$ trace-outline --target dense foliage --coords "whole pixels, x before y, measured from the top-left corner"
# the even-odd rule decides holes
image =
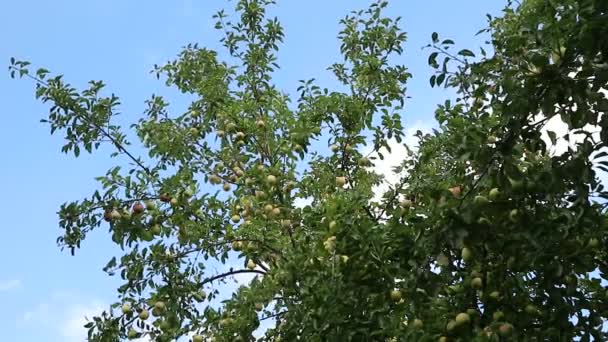
[[[102,187],[89,198],[61,206],[59,223],[65,231],[57,243],[74,252],[91,231],[109,227],[109,236],[126,254],[111,259],[103,270],[124,280],[115,305],[88,324],[90,342],[146,337],[154,341],[169,341],[186,335],[193,341],[249,341],[263,319],[277,322],[264,332],[263,341],[389,341],[608,340],[602,325],[608,317],[608,293],[601,280],[608,278],[608,220],[603,199],[608,196],[598,174],[608,169],[604,148],[608,139],[608,101],[604,92],[608,79],[608,2],[600,0],[529,0],[507,5],[501,17],[488,19],[489,50],[455,49],[455,42],[432,33],[428,62],[437,72],[430,80],[431,85],[455,89],[459,97],[440,105],[435,114],[440,129],[419,137],[419,148],[402,157],[401,180],[382,195],[374,192],[384,177],[373,172],[373,164],[405,136],[401,121],[409,71],[398,62],[406,36],[395,19],[381,15],[388,2],[380,1],[343,19],[340,35],[342,60],[329,67],[346,92],[321,88],[312,80],[302,81],[297,95],[289,97],[272,83],[272,73],[278,68],[276,53],[284,35],[278,19],[267,18],[266,9],[273,0],[239,0],[234,13],[219,12],[215,17],[231,62],[222,62],[216,52],[191,44],[175,60],[155,70],[168,84],[196,97],[185,113],[171,114],[168,102],[158,95],[148,100],[145,115],[132,128],[148,153],[144,159],[135,155],[123,128],[112,123],[120,105],[118,97],[103,95],[104,83],[95,81],[81,91],[43,69],[30,74],[27,62],[11,61],[12,74],[36,79],[36,97],[51,105],[47,121],[52,131],[65,133],[64,152],[92,152],[107,142],[130,163],[120,163],[98,179]],[[220,305],[208,305],[222,293],[218,283],[244,272],[255,276]],[[547,131],[547,123],[558,115],[567,125],[571,149],[553,154],[547,143],[563,139],[560,132]],[[316,152],[311,143],[326,139],[331,153]],[[210,266],[213,259],[227,265],[219,274]]]

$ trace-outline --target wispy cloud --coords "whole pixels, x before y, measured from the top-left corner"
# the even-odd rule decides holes
[[[13,280],[1,281],[0,282],[0,292],[2,292],[12,290],[17,288],[20,287],[21,283],[22,282],[18,279],[11,279]]]

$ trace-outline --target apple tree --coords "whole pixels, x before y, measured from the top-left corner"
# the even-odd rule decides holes
[[[436,109],[438,128],[429,134],[418,134],[418,148],[409,148],[396,171],[401,179],[382,194],[377,191],[384,177],[372,167],[405,138],[402,123],[409,71],[398,63],[406,38],[398,19],[382,15],[388,1],[380,0],[341,19],[340,49],[343,59],[328,67],[340,84],[340,90],[325,89],[311,80],[302,80],[296,94],[285,94],[271,79],[278,66],[277,51],[284,37],[281,23],[265,13],[272,0],[239,0],[233,12],[221,11],[214,16],[229,58],[224,62],[218,53],[195,44],[185,47],[174,60],[153,70],[168,84],[195,98],[184,113],[172,113],[167,99],[155,95],[146,102],[145,115],[129,128],[115,124],[120,98],[104,94],[105,83],[96,80],[80,91],[43,68],[30,73],[29,62],[11,60],[11,75],[34,79],[37,98],[51,106],[46,121],[52,133],[63,132],[65,153],[95,152],[103,143],[111,146],[118,162],[98,179],[101,187],[88,198],[64,204],[58,214],[63,233],[57,243],[74,253],[93,230],[108,229],[107,235],[125,254],[112,257],[103,270],[122,279],[116,303],[87,324],[90,342],[143,338],[153,341],[250,341],[264,320],[275,322],[261,333],[263,341],[395,341],[608,340],[603,323],[608,317],[608,221],[601,173],[607,171],[608,103],[605,93],[608,71],[608,3],[601,0],[527,0],[507,5],[501,17],[488,17],[488,48],[457,49],[454,41],[432,33],[427,63],[437,72],[430,79],[431,87],[450,87],[456,95]],[[252,279],[230,294],[220,284],[240,274]],[[548,124],[557,117],[568,127],[567,132],[554,132]],[[558,155],[550,146],[566,138],[569,148]],[[134,147],[127,138],[131,135],[139,140]]]

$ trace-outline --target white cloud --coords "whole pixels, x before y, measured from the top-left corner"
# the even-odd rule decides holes
[[[3,292],[15,289],[21,286],[21,281],[18,279],[11,279],[13,280],[1,281],[0,282],[0,292]]]
[[[382,183],[374,188],[375,197],[374,200],[378,201],[390,186],[398,183],[402,175],[395,173],[393,169],[401,164],[405,160],[407,153],[406,145],[410,150],[415,151],[418,146],[418,139],[415,135],[417,131],[421,131],[423,134],[430,133],[432,126],[429,124],[418,121],[406,130],[405,137],[401,144],[394,140],[389,140],[390,152],[385,148],[381,148],[379,152],[383,155],[384,159],[379,159],[377,153],[370,154],[370,158],[375,158],[372,170],[376,173],[381,175],[385,178]],[[361,152],[365,155],[372,151],[370,148]]]
[[[65,341],[74,342],[84,342],[87,338],[87,329],[83,326],[93,317],[100,314],[108,307],[97,301],[93,301],[87,304],[76,304],[69,309],[63,321],[59,327],[61,334]]]

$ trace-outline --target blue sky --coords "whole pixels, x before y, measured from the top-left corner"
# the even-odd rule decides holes
[[[75,257],[58,249],[54,241],[59,233],[56,212],[61,203],[86,197],[97,185],[93,178],[102,174],[117,161],[109,159],[105,150],[75,159],[60,153],[61,135],[49,136],[48,128],[39,122],[48,109],[33,98],[33,82],[11,80],[6,73],[0,75],[0,146],[4,167],[0,168],[0,183],[3,193],[0,197],[0,261],[0,301],[4,304],[0,314],[0,341],[82,341],[79,318],[84,314],[93,314],[113,301],[117,281],[105,275],[100,269],[116,251],[102,230],[90,236]],[[192,42],[218,50],[223,55],[211,17],[218,9],[233,5],[223,1],[183,0],[165,1],[73,0],[23,0],[5,2],[0,13],[0,63],[7,65],[12,56],[63,74],[74,86],[81,87],[90,79],[105,80],[109,90],[121,97],[124,122],[135,122],[143,111],[145,100],[153,93],[163,95],[182,109],[186,100],[178,92],[167,88],[148,73],[154,63],[163,63],[177,54],[182,46]],[[434,107],[448,94],[429,88],[428,81],[431,72],[426,65],[428,53],[420,48],[429,42],[431,32],[436,31],[455,40],[460,47],[475,48],[483,42],[473,35],[485,25],[485,13],[498,14],[505,2],[501,0],[430,0],[426,1],[393,1],[387,12],[391,16],[402,16],[404,28],[409,35],[405,55],[399,59],[415,74],[409,85],[410,99],[403,114],[405,127],[432,127]],[[366,7],[369,1],[356,0],[346,1],[283,1],[271,13],[280,17],[287,36],[278,59],[282,67],[274,80],[284,91],[294,94],[299,79],[316,78],[322,86],[330,87],[335,84],[325,67],[339,60],[337,34],[339,30],[338,20],[352,10]]]

